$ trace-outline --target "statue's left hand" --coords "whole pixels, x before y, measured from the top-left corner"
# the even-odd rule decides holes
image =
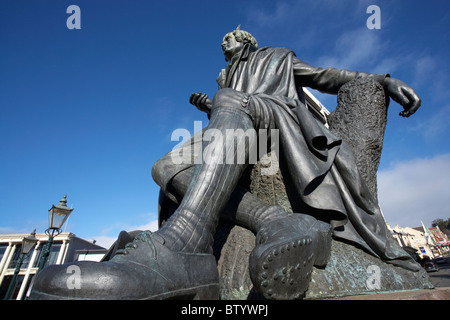
[[[192,93],[190,97],[190,103],[195,106],[201,111],[205,112],[209,114],[211,110],[212,104],[212,102],[205,93]]]
[[[404,117],[408,117],[415,113],[421,104],[421,100],[415,91],[409,86],[403,82],[397,79],[388,77],[385,80],[384,86],[388,94],[392,99],[398,103],[403,106],[404,110],[399,113],[399,115]]]

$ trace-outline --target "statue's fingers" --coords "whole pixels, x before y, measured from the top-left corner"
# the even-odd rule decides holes
[[[411,115],[415,113],[417,111],[421,104],[421,100],[416,93],[412,90],[405,90],[404,94],[406,95],[409,100],[409,104],[408,109],[409,115]]]
[[[404,107],[403,111],[399,113],[399,115],[404,117],[408,117],[415,113],[420,106],[421,104],[421,100],[414,91],[415,90],[402,89],[401,92],[400,98],[398,102]]]
[[[190,104],[193,104],[194,99],[196,94],[194,92],[192,95],[191,93],[189,100]]]
[[[203,104],[206,104],[206,102],[208,98],[209,97],[205,94],[202,94],[200,98],[199,97],[199,102]]]
[[[201,94],[197,93],[198,94],[195,94],[192,100],[193,102],[191,103],[197,106],[201,97]]]

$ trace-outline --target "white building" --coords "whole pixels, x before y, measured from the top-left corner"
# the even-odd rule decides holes
[[[421,231],[413,228],[407,227],[401,227],[397,225],[393,228],[387,225],[393,236],[402,247],[408,252],[414,252],[422,259],[427,256],[428,258],[433,259],[434,257],[433,253],[431,249],[431,245],[429,238]]]
[[[49,256],[45,265],[58,264],[80,260],[86,260],[99,261],[103,256],[107,250],[91,242],[79,238],[69,232],[64,232],[54,237]],[[22,242],[23,238],[29,236],[29,234],[5,234],[0,236],[0,299],[3,299],[9,287],[15,271],[20,259]],[[43,250],[42,249],[48,240],[48,235],[44,233],[39,233],[34,236],[38,239],[37,244],[30,253],[25,256],[11,293],[8,299],[24,299],[28,296],[34,276],[36,275]]]
[[[327,118],[330,113],[322,104],[307,88],[303,88],[303,92],[305,99],[305,104],[309,111],[319,120],[327,127],[328,127]]]

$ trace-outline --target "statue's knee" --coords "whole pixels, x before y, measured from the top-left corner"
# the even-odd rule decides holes
[[[218,90],[214,96],[213,101],[212,107],[213,109],[222,108],[233,108],[240,107],[240,102],[242,99],[242,93],[235,90],[228,88]]]
[[[165,180],[164,178],[164,174],[166,171],[166,161],[163,161],[163,158],[157,161],[153,164],[151,172],[153,180],[159,185]]]

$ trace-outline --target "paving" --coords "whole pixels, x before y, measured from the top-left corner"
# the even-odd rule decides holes
[[[414,290],[391,292],[386,292],[370,294],[362,295],[340,297],[332,298],[326,300],[450,300],[450,287],[441,287],[441,288],[418,290]]]

